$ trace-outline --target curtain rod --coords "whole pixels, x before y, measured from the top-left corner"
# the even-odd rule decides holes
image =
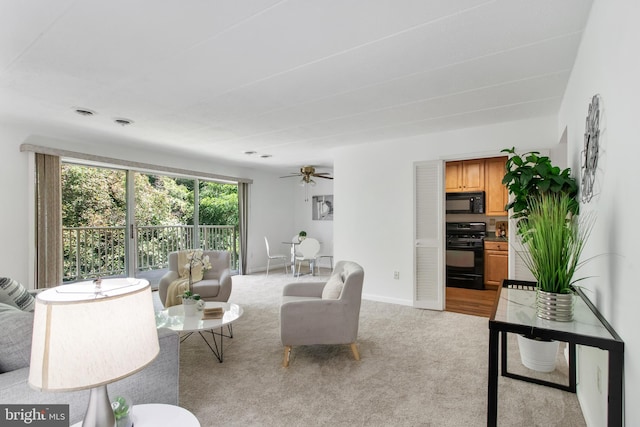
[[[253,183],[252,179],[232,177],[199,171],[195,171],[171,167],[119,159],[96,155],[31,144],[24,143],[20,145],[20,152],[31,152],[70,158],[108,164],[123,166],[133,169],[152,172],[161,172],[197,178],[206,178],[215,180],[239,183]]]

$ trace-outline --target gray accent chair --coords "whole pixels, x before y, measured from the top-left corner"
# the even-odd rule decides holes
[[[356,360],[360,360],[359,354],[356,343],[358,331],[364,272],[361,266],[354,262],[346,261],[338,261],[328,282],[298,282],[287,284],[283,289],[283,295],[280,313],[281,339],[284,349],[284,357],[283,366],[288,368],[292,346],[298,345],[337,344],[350,344],[353,355]],[[328,288],[333,284],[338,284],[338,289],[334,288],[333,296]]]
[[[230,296],[232,289],[232,278],[230,268],[230,253],[227,251],[203,251],[203,255],[209,257],[212,268],[205,271],[202,280],[193,284],[193,292],[199,294],[204,301],[214,301],[227,302]],[[170,284],[179,278],[178,269],[178,252],[173,252],[169,254],[169,270],[161,279],[158,286],[160,300],[164,304],[166,300],[167,290]]]

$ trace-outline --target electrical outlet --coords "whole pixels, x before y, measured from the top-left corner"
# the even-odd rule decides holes
[[[496,225],[496,221],[495,218],[490,218],[489,223],[490,226],[494,226]]]
[[[600,394],[602,394],[602,372],[600,366],[597,366],[596,379],[597,385],[597,389]]]
[[[394,279],[398,280],[399,278],[399,271],[394,271]]]

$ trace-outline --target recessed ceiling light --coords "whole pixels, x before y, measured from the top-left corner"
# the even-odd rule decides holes
[[[78,114],[84,116],[91,116],[97,114],[93,111],[88,109],[82,108],[75,108],[74,111]]]
[[[257,153],[256,151],[244,151],[244,154],[249,155],[253,155]]]
[[[270,154],[264,154],[259,156],[262,158],[269,158],[273,156]]]
[[[126,126],[131,124],[134,123],[132,120],[123,118],[115,118],[114,121],[115,123],[120,125],[122,126]]]

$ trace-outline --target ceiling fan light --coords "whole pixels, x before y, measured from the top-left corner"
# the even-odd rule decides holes
[[[299,185],[302,187],[304,187],[306,183],[304,176],[299,182]]]
[[[316,183],[313,179],[309,179],[309,185],[313,187],[314,185],[315,187]]]

